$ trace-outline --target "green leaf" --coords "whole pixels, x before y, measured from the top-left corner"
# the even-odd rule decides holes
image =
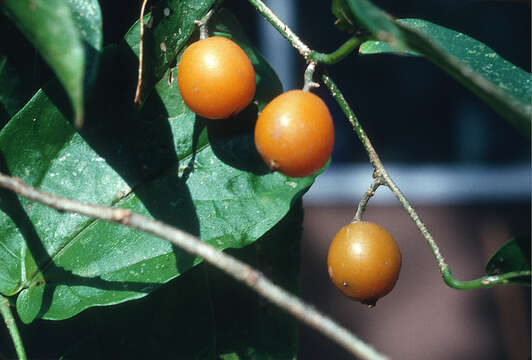
[[[97,61],[97,53],[101,50],[102,40],[101,15],[98,0],[5,0],[0,3],[3,11],[7,14],[33,44],[37,50],[55,73],[66,91],[70,99],[77,123],[81,124],[83,113],[84,80],[88,84],[95,73]]]
[[[89,309],[71,319],[58,323],[47,321],[39,321],[19,327],[32,358],[58,358],[57,354],[63,354],[62,359],[138,358],[171,359],[209,359],[228,358],[232,353],[233,359],[294,359],[297,352],[297,324],[293,317],[269,303],[246,286],[213,267],[202,264],[191,269],[181,276],[158,289],[147,297],[110,307]],[[299,259],[299,245],[302,221],[302,206],[299,200],[280,222],[254,243],[241,249],[232,249],[228,252],[261,271],[276,283],[297,294]]]
[[[293,203],[313,183],[313,177],[294,179],[270,172],[256,151],[253,139],[253,129],[258,109],[266,104],[279,82],[273,74],[264,75],[261,81],[275,80],[268,93],[257,92],[255,101],[235,119],[224,121],[208,121],[197,117],[187,108],[179,95],[176,82],[168,83],[169,75],[160,80],[140,112],[134,110],[132,103],[136,80],[136,58],[127,44],[104,52],[93,98],[87,107],[86,125],[81,132],[76,132],[64,116],[65,99],[60,87],[53,84],[39,92],[0,132],[1,170],[46,191],[89,202],[126,208],[153,217],[190,232],[220,249],[242,247],[253,242],[283,218]],[[0,204],[0,291],[8,296],[20,292],[16,308],[22,320],[28,323],[36,318],[61,319],[70,317],[91,306],[113,304],[142,297],[186,271],[201,261],[157,238],[121,226],[70,214],[59,214],[54,210],[4,192]],[[232,31],[233,23],[223,23],[225,28],[237,34],[243,30]],[[262,62],[262,58],[255,54],[255,61]],[[116,91],[115,84],[121,84],[121,91]],[[218,17],[217,21],[222,22],[229,17]]]
[[[103,43],[103,27],[101,11],[98,0],[65,0],[67,4],[71,9],[73,21],[83,46],[84,54],[84,62],[85,66],[84,73],[84,89],[86,93],[91,87],[96,78],[98,71],[99,59]]]
[[[530,239],[522,238],[513,238],[500,247],[488,261],[486,265],[486,271],[488,275],[498,275],[511,272],[520,271],[531,270],[531,248]],[[531,284],[530,276],[514,278],[509,280],[511,283],[529,285]]]
[[[350,34],[354,33],[359,27],[357,22],[353,16],[346,1],[347,0],[332,0],[331,7],[331,11],[337,18],[335,22],[336,27],[340,30],[346,32]]]
[[[159,81],[170,67],[174,66],[177,54],[182,49],[193,32],[197,30],[194,21],[201,19],[216,0],[192,0],[188,1],[176,0],[162,0],[153,6],[150,14],[144,16],[145,25],[143,51],[144,49],[143,78],[143,86],[141,90],[141,97],[142,103],[148,97],[155,83]],[[140,19],[130,29],[124,38],[134,52],[138,57],[140,50]]]
[[[524,134],[530,137],[532,111],[531,100],[531,83],[530,75],[498,56],[494,51],[483,44],[462,34],[425,21],[414,19],[402,21],[395,21],[388,15],[372,4],[367,0],[347,0],[353,14],[376,39],[388,43],[394,52],[410,54],[414,53],[421,54],[450,74],[492,107],[496,111]],[[386,50],[381,44],[370,43],[362,46],[362,52],[373,53]]]

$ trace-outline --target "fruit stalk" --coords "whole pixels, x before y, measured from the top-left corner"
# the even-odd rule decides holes
[[[322,79],[325,84],[328,88],[330,93],[339,105],[350,122],[355,132],[362,144],[368,154],[369,158],[374,170],[374,178],[378,179],[382,179],[384,185],[388,187],[399,201],[427,242],[430,247],[437,262],[440,271],[445,283],[449,286],[455,289],[464,290],[491,287],[497,285],[503,285],[510,284],[508,280],[514,278],[525,276],[530,276],[531,271],[520,271],[491,276],[484,276],[480,278],[468,281],[461,281],[454,278],[449,267],[439,249],[438,245],[425,225],[399,188],[391,178],[385,169],[378,155],[354,113],[344,97],[340,90],[334,82],[327,74],[323,74]]]
[[[353,222],[360,221],[369,201],[379,187],[384,184],[383,180],[380,178],[376,178],[372,183],[362,198],[358,206],[354,217]]]

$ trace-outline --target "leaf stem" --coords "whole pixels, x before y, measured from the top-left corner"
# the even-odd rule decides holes
[[[531,277],[531,270],[516,271],[504,273],[499,275],[495,275],[485,276],[477,279],[466,281],[460,281],[454,278],[449,267],[446,267],[442,274],[444,280],[447,285],[455,289],[461,290],[465,290],[481,288],[488,288],[497,285],[512,285],[509,280],[521,277]],[[530,286],[530,283],[525,285]]]
[[[376,360],[386,359],[386,357],[361,340],[348,330],[344,328],[329,317],[316,310],[310,305],[276,285],[255,269],[243,262],[229,255],[218,250],[195,236],[164,223],[133,212],[127,209],[107,207],[86,203],[66,198],[42,191],[25,184],[20,179],[11,177],[0,173],[0,186],[10,190],[29,199],[63,212],[75,213],[111,222],[117,223],[152,234],[165,240],[189,253],[202,258],[206,261],[222,270],[237,280],[242,282],[267,299],[291,314],[302,322],[315,329],[361,359]]]
[[[331,64],[335,64],[341,61],[349,55],[364,42],[370,38],[364,35],[359,36],[354,36],[350,38],[336,50],[328,54],[326,53],[321,53],[316,51],[312,51],[308,57],[308,59],[319,63],[331,65]]]
[[[1,295],[0,296],[0,313],[1,313],[7,328],[13,341],[16,352],[19,360],[26,360],[27,358],[23,344],[14,318],[10,308],[10,304],[7,298]]]

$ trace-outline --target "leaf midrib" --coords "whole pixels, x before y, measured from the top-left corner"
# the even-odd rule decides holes
[[[50,261],[37,268],[37,271],[33,272],[28,278],[28,284],[27,288],[30,288],[35,285],[35,280],[39,280],[39,274],[43,274],[55,260],[58,257],[78,239],[79,235],[86,230],[93,224],[101,219],[93,218],[87,220],[85,223],[81,223],[82,225],[78,231],[74,233],[70,239],[64,243],[64,245],[58,248],[54,255],[50,255]],[[135,195],[135,191],[153,182],[169,173],[178,169],[178,164],[169,167],[151,179],[136,186],[127,194],[112,201],[109,206],[113,207]],[[210,147],[210,143],[203,144],[195,152],[191,150],[188,155],[184,156],[182,162],[186,163],[194,154],[199,154],[207,148]],[[26,264],[23,263],[20,265],[24,266]],[[215,200],[207,200],[211,202]],[[202,199],[197,201],[203,201]]]

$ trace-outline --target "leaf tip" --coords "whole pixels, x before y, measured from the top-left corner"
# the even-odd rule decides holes
[[[83,125],[84,121],[84,117],[82,113],[78,113],[76,116],[75,121],[75,126],[77,129],[81,129]]]

